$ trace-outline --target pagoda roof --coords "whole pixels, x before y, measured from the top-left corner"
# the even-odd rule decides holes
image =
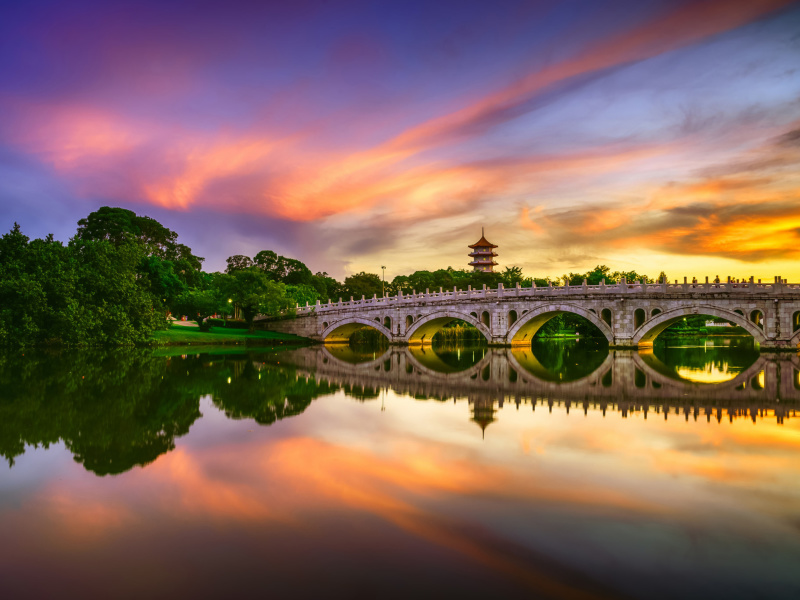
[[[482,228],[482,236],[479,241],[474,244],[467,246],[471,248],[482,247],[486,247],[495,248],[499,246],[490,243],[485,237]]]

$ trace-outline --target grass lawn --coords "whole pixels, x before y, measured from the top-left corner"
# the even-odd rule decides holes
[[[212,327],[209,332],[201,332],[198,328],[190,327],[174,326],[167,330],[153,332],[152,337],[158,345],[171,344],[229,344],[233,343],[246,344],[257,344],[262,343],[267,344],[288,342],[299,343],[305,341],[305,338],[285,333],[266,331],[259,331],[249,332],[245,329],[238,329],[219,327]]]

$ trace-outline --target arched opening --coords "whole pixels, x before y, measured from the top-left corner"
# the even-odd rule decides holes
[[[516,310],[512,310],[508,312],[508,324],[509,328],[511,326],[517,321],[518,317]]]
[[[516,383],[518,379],[518,374],[516,370],[512,367],[509,367],[508,378],[509,376],[509,382],[512,383]]]
[[[606,323],[609,326],[613,325],[612,324],[612,313],[610,309],[606,308],[601,310],[601,317],[602,321]]]
[[[409,344],[433,344],[435,335],[439,334],[437,340],[442,341],[453,341],[470,340],[471,344],[488,342],[488,333],[485,326],[471,315],[467,315],[448,311],[442,311],[419,319],[409,326],[407,332]]]
[[[758,327],[763,329],[763,314],[760,310],[756,309],[750,312],[750,321]]]
[[[661,309],[657,308],[654,308],[651,312],[651,317],[655,317],[656,316],[662,312]]]
[[[490,365],[487,364],[481,371],[481,379],[484,381],[489,381],[489,380],[491,376],[491,370]]]
[[[746,344],[752,344],[753,340],[760,343],[766,340],[761,327],[734,312],[709,306],[696,306],[670,310],[657,315],[636,328],[632,341],[642,348],[652,347],[658,337],[661,343],[675,340],[693,338],[697,341],[706,338],[711,341],[700,342],[705,346],[719,345],[724,340],[730,340],[734,345],[744,338]]]
[[[329,325],[330,324],[326,321],[327,322],[323,322],[323,329],[327,329]]]
[[[744,314],[743,310],[739,309],[735,309],[734,312],[742,316],[744,316]]]
[[[634,327],[637,328],[641,327],[644,323],[646,318],[646,313],[643,309],[639,308],[634,311]]]
[[[800,311],[793,313],[792,320],[792,330],[793,332],[797,332],[800,328]]]
[[[383,321],[384,327],[389,330],[393,329],[392,328],[392,321],[391,317],[387,316],[385,316]]]
[[[385,344],[391,336],[391,332],[378,323],[371,320],[357,318],[338,325],[336,323],[324,329],[323,338],[326,344],[374,343]]]
[[[488,328],[490,325],[490,315],[488,311],[483,311],[481,314],[481,320],[482,324]]]
[[[471,316],[475,318],[476,320],[478,319],[478,315],[477,312],[471,312],[470,315]]]
[[[411,327],[414,321],[414,320],[413,316],[409,315],[406,318],[406,327],[407,329]]]
[[[613,384],[613,374],[610,368],[603,376],[601,382],[602,386],[609,389]]]
[[[509,330],[507,340],[513,345],[529,345],[535,337],[539,339],[549,339],[570,340],[589,338],[611,341],[612,335],[610,328],[592,312],[579,306],[565,305],[557,305],[550,307],[546,306],[533,310],[519,319]]]

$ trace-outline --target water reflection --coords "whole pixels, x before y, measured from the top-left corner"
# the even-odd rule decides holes
[[[231,591],[264,595],[265,584],[276,597],[318,598],[322,596],[405,598],[413,596],[588,598],[796,598],[800,588],[798,523],[800,422],[788,419],[800,404],[799,357],[765,353],[752,363],[708,350],[713,368],[736,370],[730,381],[701,384],[676,377],[682,368],[707,368],[692,352],[682,365],[680,354],[652,355],[602,350],[596,353],[567,344],[560,358],[540,349],[534,370],[511,349],[425,348],[396,348],[340,356],[321,346],[278,352],[208,351],[185,356],[146,352],[16,355],[0,358],[0,450],[14,465],[0,474],[0,596],[56,597],[77,584],[86,597],[220,597]],[[578,373],[570,363],[581,351],[592,368]]]
[[[149,463],[175,447],[175,438],[184,435],[200,416],[199,401],[206,394],[229,419],[249,418],[264,426],[304,412],[314,398],[339,390],[360,401],[378,400],[383,389],[420,399],[467,400],[471,419],[485,432],[505,403],[571,410],[619,411],[623,414],[648,413],[720,420],[771,418],[779,422],[794,415],[800,401],[800,364],[796,355],[760,354],[748,345],[671,347],[648,353],[621,352],[574,341],[566,344],[539,344],[528,350],[479,347],[399,348],[368,350],[320,346],[273,352],[164,356],[148,351],[87,352],[64,354],[5,355],[0,363],[0,382],[4,390],[0,405],[0,453],[10,464],[30,446],[39,447],[63,441],[78,463],[98,475],[116,474]]]
[[[513,354],[517,362],[527,371],[543,381],[568,382],[582,379],[597,370],[603,363],[608,355],[608,348],[606,343],[595,339],[584,339],[565,341],[535,339],[531,348],[515,349]]]
[[[200,416],[199,403],[201,397],[210,394],[215,404],[231,418],[252,418],[262,425],[301,413],[314,397],[334,390],[328,382],[309,382],[297,376],[293,369],[279,366],[280,354],[208,354],[165,356],[146,350],[8,354],[0,358],[0,453],[12,466],[15,458],[24,453],[26,446],[43,447],[62,441],[85,468],[99,475],[117,474],[149,463],[175,447],[175,438],[185,434]],[[273,361],[270,366],[259,357]]]

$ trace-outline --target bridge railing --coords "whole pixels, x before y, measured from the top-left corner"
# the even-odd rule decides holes
[[[737,282],[733,281],[723,282],[708,281],[701,283],[696,281],[680,283],[655,283],[633,282],[629,283],[625,281],[592,285],[587,284],[562,286],[538,286],[505,288],[502,283],[495,289],[488,288],[445,291],[446,290],[405,293],[401,292],[394,296],[390,296],[367,298],[333,301],[313,305],[297,306],[296,311],[298,315],[356,307],[371,308],[383,307],[387,308],[421,302],[450,302],[459,300],[534,297],[546,296],[553,297],[572,295],[660,294],[675,295],[698,294],[788,294],[800,296],[800,284],[791,284],[776,276],[774,283],[764,283],[751,281]]]

